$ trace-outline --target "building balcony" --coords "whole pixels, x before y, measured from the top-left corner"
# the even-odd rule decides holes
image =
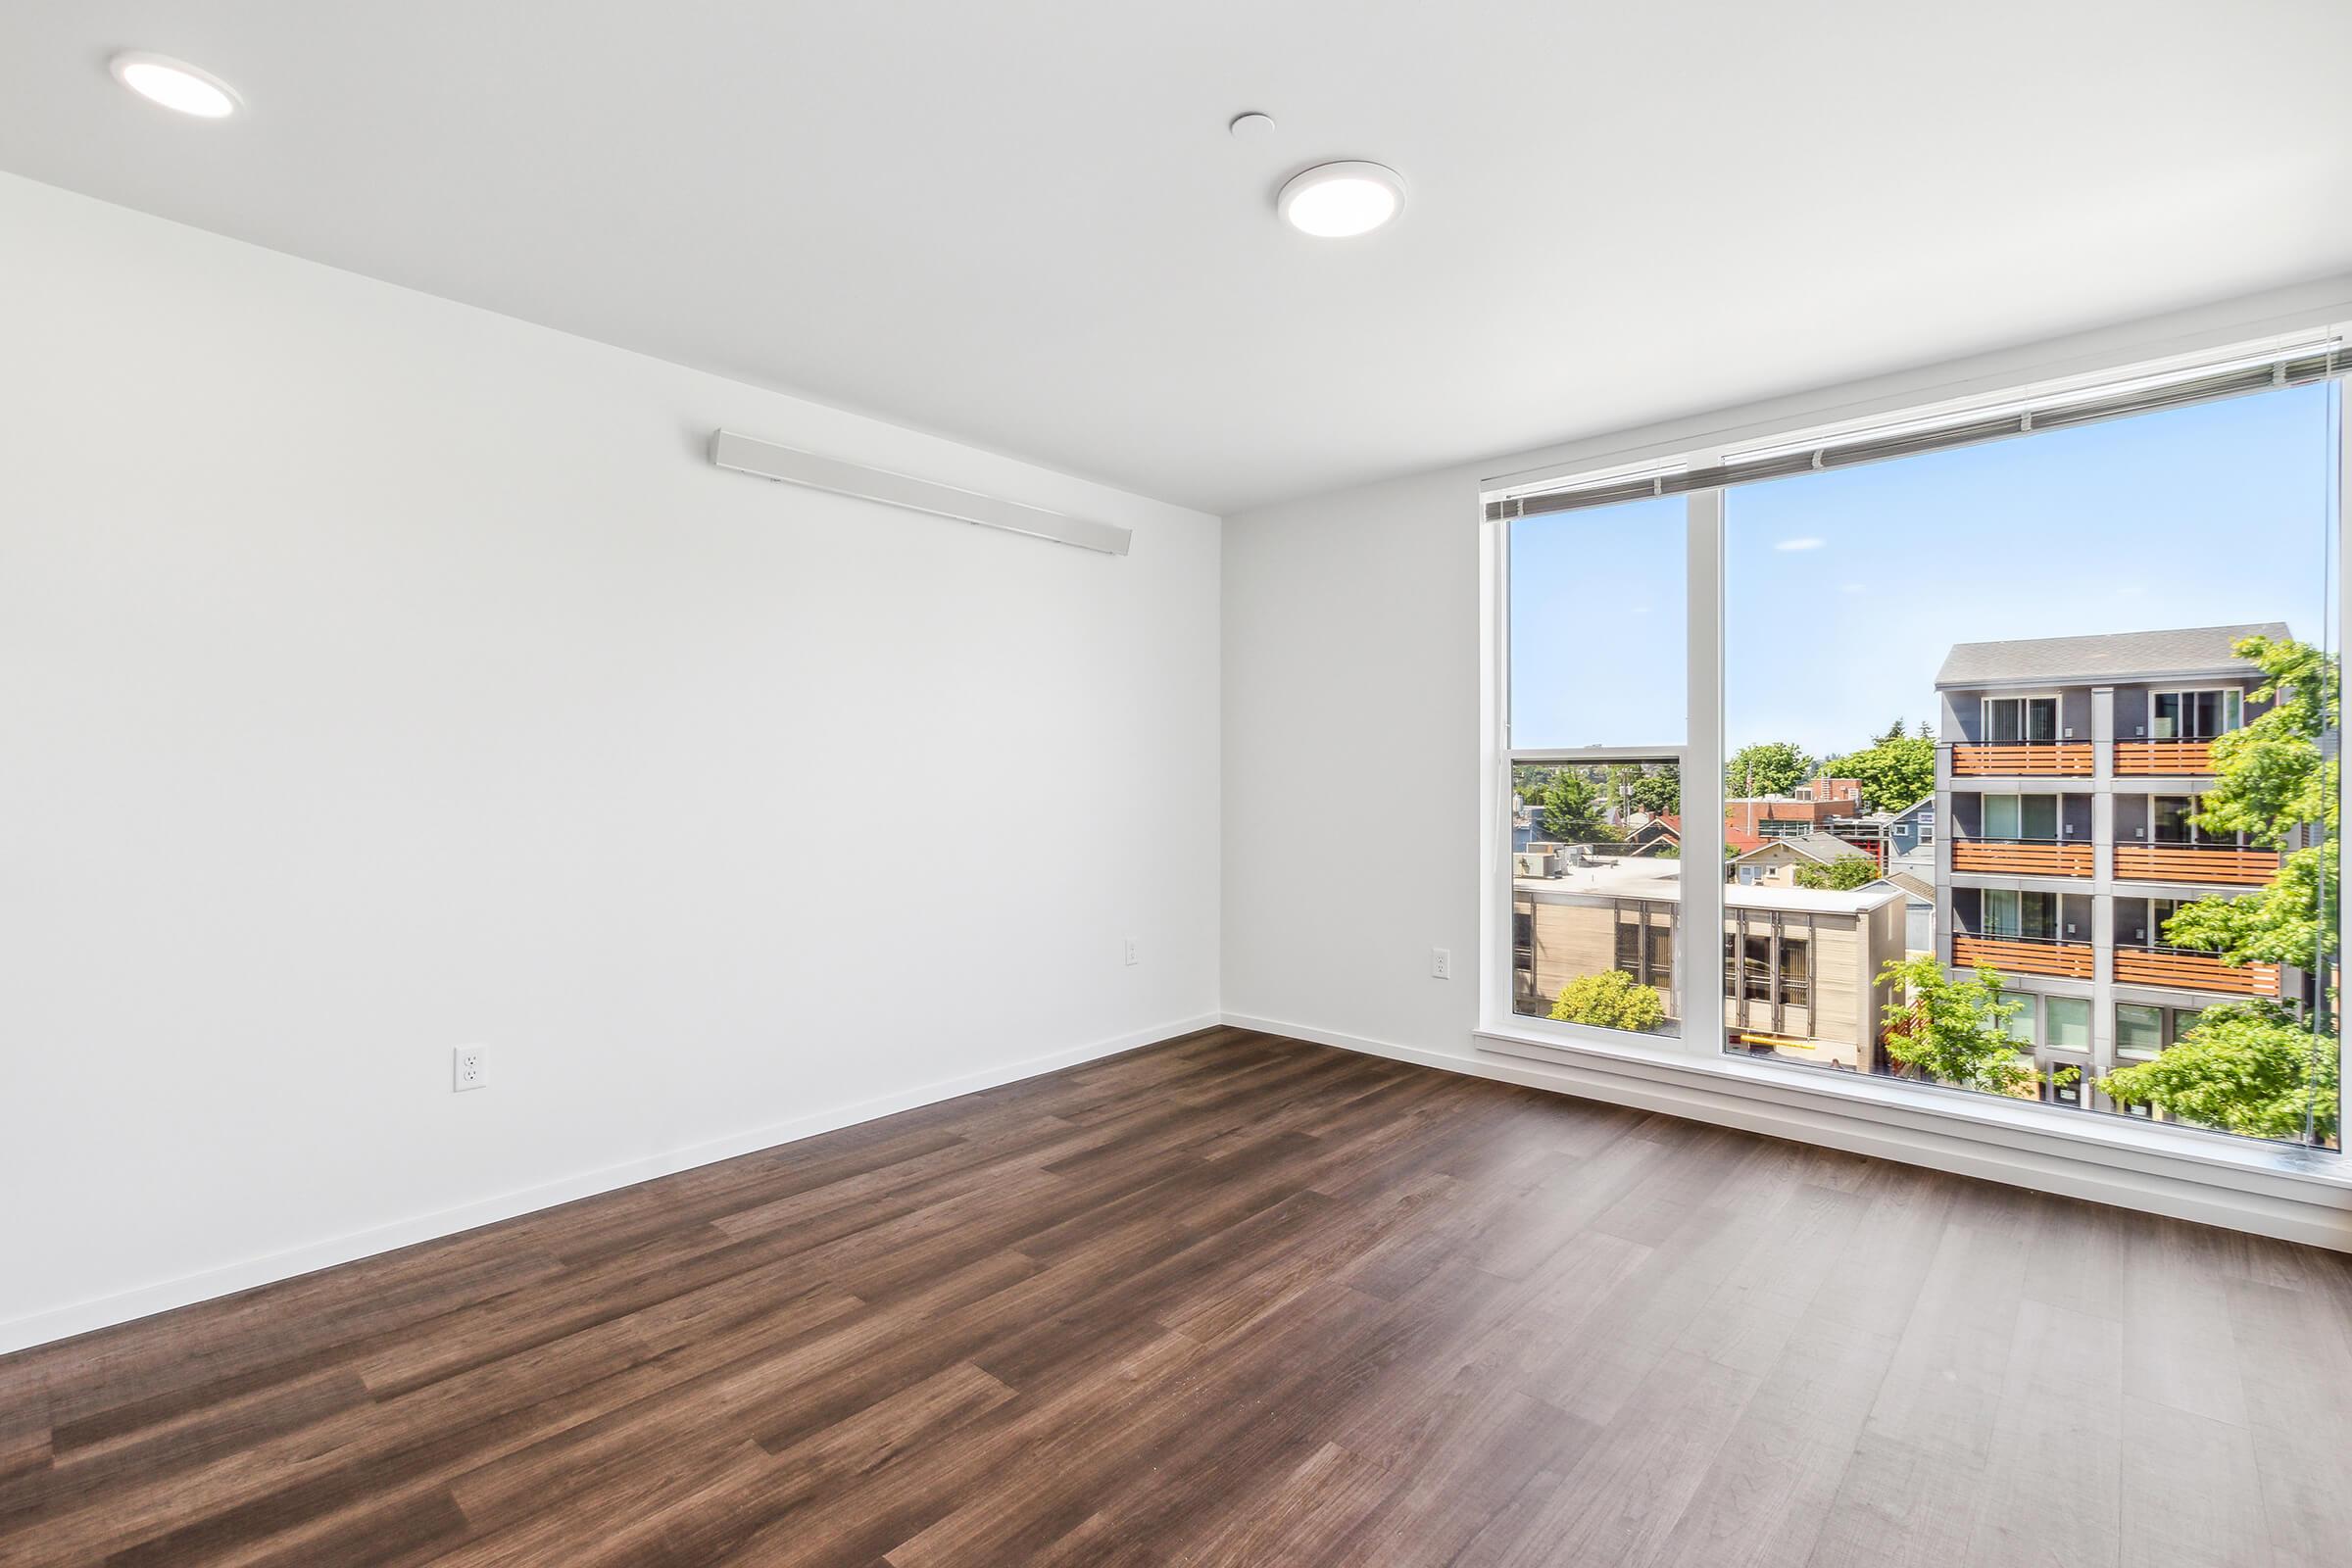
[[[2062,942],[2053,939],[2000,936],[1977,936],[1956,932],[1953,937],[1953,965],[1963,969],[1985,963],[2000,971],[2090,980],[2094,972],[2094,951],[2089,944]]]
[[[2168,741],[2119,740],[2113,743],[2113,772],[2119,776],[2177,776],[2209,775],[2214,772],[2209,740]]]
[[[2114,952],[2114,979],[2120,984],[2150,985],[2225,993],[2230,995],[2275,998],[2279,995],[2279,969],[2266,964],[2227,965],[2211,953],[2163,947],[2140,948],[2119,947]]]
[[[2263,885],[2276,878],[2281,860],[2277,851],[2191,844],[2118,844],[2114,851],[2114,876],[2120,880],[2236,885]]]
[[[1950,746],[1951,769],[1954,776],[2090,776],[2093,772],[2093,748],[2089,742],[2015,742],[1956,743]]]
[[[2094,850],[2088,843],[2004,838],[1955,839],[1952,846],[1952,869],[1957,872],[2046,876],[2088,877],[2094,874]]]

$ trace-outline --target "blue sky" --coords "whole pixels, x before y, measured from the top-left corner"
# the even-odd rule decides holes
[[[2330,488],[2328,389],[2313,385],[1865,466],[1738,487],[1726,495],[1726,744],[1787,738],[1821,756],[1861,746],[1895,719],[1934,719],[1933,676],[1952,643],[2281,619],[2302,636],[2319,635]],[[1519,522],[1512,533],[1513,744],[1522,747],[1679,743],[1684,728],[1684,500],[1676,497]]]

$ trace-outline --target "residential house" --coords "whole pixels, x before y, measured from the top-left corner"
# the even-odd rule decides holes
[[[1726,865],[1727,880],[1741,886],[1796,886],[1796,869],[1805,866],[1824,867],[1844,859],[1873,859],[1868,854],[1829,834],[1819,831],[1765,840],[1755,849],[1735,857]]]

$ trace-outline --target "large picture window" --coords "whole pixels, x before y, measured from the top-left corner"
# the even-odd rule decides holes
[[[1815,451],[1758,446],[1502,495],[1488,510],[1502,525],[1512,1013],[1570,1042],[1594,1029],[1652,1038],[1660,1050],[1849,1074],[2241,1136],[2337,1148],[2338,827],[2341,368],[2297,349],[2273,368],[2186,373],[2150,395],[2064,389],[2077,400],[1889,437],[1833,431]]]

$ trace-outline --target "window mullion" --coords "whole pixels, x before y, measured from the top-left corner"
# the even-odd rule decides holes
[[[1705,964],[1721,962],[1724,910],[1725,819],[1722,705],[1722,634],[1721,594],[1724,496],[1721,490],[1695,491],[1687,496],[1687,627],[1688,731],[1682,765],[1681,915],[1676,958],[1685,1012],[1681,1038],[1686,1052],[1713,1057],[1722,1052],[1725,1039],[1724,984],[1704,980]]]

